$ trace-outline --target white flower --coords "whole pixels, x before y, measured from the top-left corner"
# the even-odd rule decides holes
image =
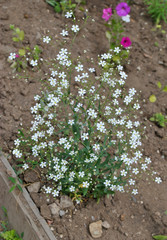
[[[99,122],[101,123],[97,123],[97,130],[99,130],[101,132],[105,133],[106,131],[105,126],[103,122]]]
[[[114,50],[115,53],[119,53],[121,51],[119,47],[116,47]]]
[[[28,169],[29,168],[28,164],[25,163],[22,167],[24,168],[24,170]]]
[[[67,142],[67,139],[65,138],[60,138],[58,143],[61,145]]]
[[[160,184],[162,181],[163,180],[159,177],[156,177],[155,180],[156,183]]]
[[[84,140],[88,139],[89,137],[88,138],[88,133],[84,133],[81,135],[81,139]]]
[[[86,94],[86,90],[84,89],[79,89],[78,94],[80,94],[78,95],[82,97]]]
[[[52,188],[51,187],[47,187],[46,189],[45,187],[45,192],[49,194],[50,192],[51,194]]]
[[[129,21],[130,23],[130,15],[125,15],[127,16],[122,16],[122,20],[128,23]]]
[[[135,185],[135,180],[131,179],[129,181],[130,186],[131,185]]]
[[[137,189],[133,189],[132,193],[133,195],[137,195],[138,194],[138,190]]]
[[[42,168],[46,167],[46,162],[41,162],[40,165],[41,169]]]
[[[100,149],[100,145],[99,144],[95,144],[94,143],[93,148],[95,151],[99,151]]]
[[[52,193],[53,197],[59,196],[59,191],[58,190],[54,190]]]
[[[71,18],[73,14],[73,12],[71,10],[70,12],[66,12],[65,17],[67,18]]]
[[[82,171],[83,172],[79,172],[79,177],[82,177],[82,179],[85,175],[86,174]]]
[[[111,182],[110,180],[105,180],[104,184],[106,188],[107,187],[110,186]]]
[[[9,57],[7,57],[11,60],[15,59],[16,57],[16,53],[10,53]]]
[[[81,64],[77,64],[79,65],[74,68],[78,71],[76,72],[83,71],[83,65]]]
[[[89,183],[86,181],[84,182],[83,183],[83,188],[88,188],[89,187]]]
[[[33,67],[38,65],[38,61],[36,60],[31,60],[30,63]]]
[[[88,69],[91,73],[95,72],[95,68],[90,68]]]
[[[121,169],[121,176],[126,176],[127,174],[127,170],[126,172],[124,168],[122,171]]]
[[[60,33],[63,37],[68,36],[68,31],[66,30],[62,30],[62,32]]]
[[[72,26],[71,30],[76,33],[79,31],[79,26],[77,25],[72,25]]]
[[[21,158],[22,154],[18,149],[14,149],[13,152],[13,153],[17,158]]]
[[[75,191],[75,187],[73,186],[72,186],[69,188],[70,192],[74,192]]]
[[[118,71],[122,71],[123,70],[123,66],[119,65],[117,67]]]
[[[43,38],[43,42],[48,44],[50,42],[51,38],[48,36],[47,36]]]
[[[14,140],[14,144],[16,145],[17,148],[19,146],[21,141],[19,139],[15,139],[17,140]]]
[[[72,126],[74,124],[74,120],[70,120],[69,119],[68,124]]]
[[[126,79],[128,75],[124,72],[122,71],[120,72],[121,78]]]
[[[134,173],[136,176],[139,172],[139,170],[137,168],[133,168],[132,173]]]

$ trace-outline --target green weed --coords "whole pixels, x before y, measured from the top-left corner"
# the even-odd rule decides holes
[[[167,1],[165,0],[144,0],[144,2],[147,6],[148,12],[151,16],[153,20],[156,24],[160,24],[158,23],[163,20],[166,24],[167,22]]]

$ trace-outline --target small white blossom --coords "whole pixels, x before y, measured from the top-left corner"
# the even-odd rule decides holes
[[[77,25],[72,25],[72,26],[71,30],[76,33],[79,31],[79,26]]]
[[[47,36],[43,38],[43,42],[48,44],[51,40],[52,39],[48,36]]]

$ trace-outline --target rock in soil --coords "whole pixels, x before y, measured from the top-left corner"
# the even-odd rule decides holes
[[[109,223],[107,221],[103,221],[105,222],[102,222],[102,227],[106,228],[104,229],[109,229],[111,227]]]
[[[29,183],[33,183],[39,180],[38,175],[35,171],[29,170],[25,172],[24,177],[25,182]]]
[[[49,205],[50,210],[52,214],[52,215],[57,216],[59,216],[60,207],[55,203],[53,203]]]
[[[100,219],[99,221],[91,223],[89,226],[89,230],[91,234],[92,237],[95,238],[100,238],[102,235],[102,222]]]
[[[49,209],[48,205],[45,204],[40,207],[40,212],[43,217],[48,220],[49,220],[53,219],[51,217],[50,207]]]
[[[60,217],[61,217],[65,215],[65,211],[64,210],[60,210],[59,213]]]
[[[63,209],[74,209],[74,206],[72,201],[70,197],[63,195],[62,197],[61,195],[60,204],[60,208]]]
[[[44,193],[37,193],[34,192],[30,193],[30,195],[32,199],[37,206],[38,207],[40,207],[48,202],[47,201],[45,194],[44,196]]]
[[[30,193],[32,192],[36,192],[37,193],[39,191],[40,187],[40,182],[34,182],[34,183],[28,186],[27,188]]]

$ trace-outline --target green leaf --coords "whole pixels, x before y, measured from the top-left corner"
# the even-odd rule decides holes
[[[16,182],[16,178],[9,176],[8,178],[14,185]]]
[[[56,0],[46,0],[47,3],[53,7],[55,7],[56,2],[54,1]]]
[[[12,192],[16,187],[16,185],[14,185],[10,188],[9,192]]]
[[[22,187],[18,184],[17,183],[17,187],[22,193],[23,191]]]
[[[62,9],[61,11],[61,7],[60,4],[56,3],[54,8],[55,12],[60,13],[61,13]]]
[[[161,235],[157,235],[152,237],[155,239],[158,240],[167,240],[167,236]]]
[[[19,39],[17,37],[13,37],[12,40],[15,42],[19,42]]]
[[[19,135],[23,137],[24,137],[24,135],[21,129],[18,129]]]
[[[157,84],[158,88],[161,88],[162,86],[160,81],[158,81]]]
[[[5,216],[7,216],[7,209],[3,206],[2,205],[2,209],[3,211]]]
[[[10,27],[11,30],[14,30],[14,25],[11,24]]]
[[[162,91],[165,92],[167,92],[167,84],[163,89]]]
[[[24,56],[26,52],[25,49],[19,49],[19,54],[20,56]]]
[[[167,215],[167,209],[164,213]]]
[[[151,95],[149,98],[149,101],[153,103],[156,101],[156,96],[155,95]]]
[[[25,40],[24,39],[24,31],[20,31],[18,34],[20,42],[21,41]]]
[[[108,40],[110,41],[112,37],[111,33],[109,31],[105,31],[107,32],[105,33]]]

